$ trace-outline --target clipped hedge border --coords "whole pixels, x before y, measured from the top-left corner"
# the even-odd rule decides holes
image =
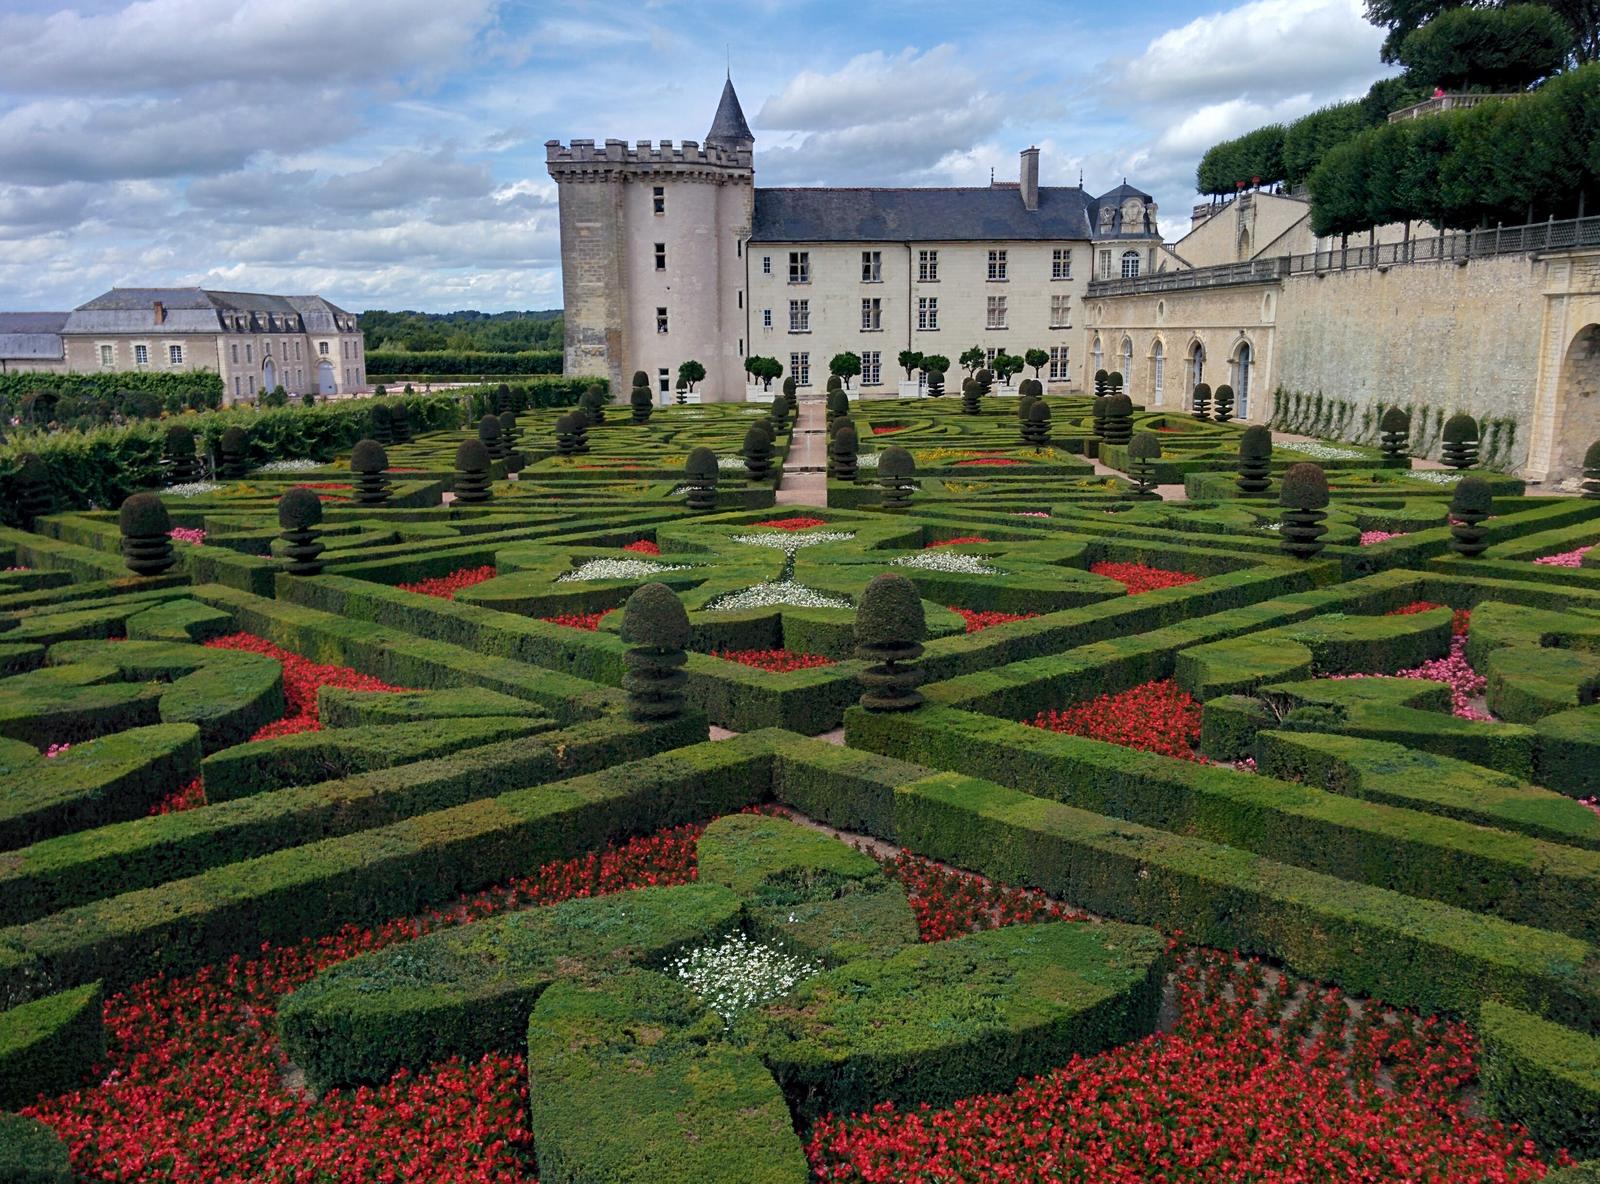
[[[0,1012],[0,1107],[19,1107],[33,1103],[39,1096],[56,1094],[77,1087],[106,1049],[102,1017],[103,991],[97,981]]]
[[[1490,999],[1482,1005],[1477,1026],[1483,1048],[1480,1070],[1486,1108],[1493,1113],[1524,1125],[1547,1152],[1563,1147],[1579,1158],[1600,1156],[1600,1039]]]

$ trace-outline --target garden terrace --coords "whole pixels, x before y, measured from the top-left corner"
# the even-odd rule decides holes
[[[350,439],[164,495],[173,565],[145,578],[128,570],[117,511],[66,501],[0,537],[0,1106],[0,1163],[85,1178],[164,1181],[355,1180],[858,1181],[1029,1178],[1044,1160],[1107,1180],[1545,1179],[1600,1150],[1600,502],[1535,496],[1494,473],[1478,553],[1463,557],[1446,480],[1350,445],[1351,457],[1275,448],[1264,496],[1237,493],[1238,426],[1136,408],[1133,428],[1158,434],[1166,499],[1137,497],[1124,446],[1104,443],[1087,399],[1051,399],[1051,444],[1022,444],[1014,401],[995,394],[968,416],[957,398],[852,403],[862,458],[904,446],[917,468],[909,507],[883,507],[873,460],[827,487],[827,505],[774,504],[791,433],[774,442],[776,482],[721,465],[714,506],[691,512],[682,493],[691,448],[734,460],[761,408],[660,407],[641,425],[617,402],[578,457],[556,452],[557,404],[518,408],[514,456],[490,464],[488,501],[454,499],[456,453],[497,397],[493,388],[446,397],[441,418],[386,446],[390,497],[377,506],[351,501]],[[1282,548],[1279,488],[1288,465],[1316,457],[1332,485],[1318,552],[1299,560]],[[311,574],[293,574],[279,510],[316,491]]]

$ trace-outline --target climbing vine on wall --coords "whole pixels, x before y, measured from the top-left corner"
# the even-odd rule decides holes
[[[1437,456],[1445,421],[1453,412],[1446,407],[1405,403],[1392,404],[1384,400],[1359,405],[1353,401],[1327,397],[1321,392],[1288,391],[1279,386],[1274,392],[1270,426],[1280,431],[1360,444],[1377,445],[1381,416],[1392,406],[1399,406],[1411,419],[1411,449],[1415,456]],[[1510,469],[1517,464],[1518,421],[1513,417],[1479,417],[1481,468]]]

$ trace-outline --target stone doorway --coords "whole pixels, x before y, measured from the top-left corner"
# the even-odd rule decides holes
[[[1583,456],[1589,445],[1600,438],[1600,324],[1591,323],[1578,332],[1569,346],[1561,370],[1558,391],[1556,444],[1551,472],[1552,478],[1575,477],[1581,470]]]

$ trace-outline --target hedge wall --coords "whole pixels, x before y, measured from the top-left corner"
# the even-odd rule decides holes
[[[1547,1152],[1565,1148],[1578,1158],[1600,1156],[1600,1040],[1505,1004],[1488,1000],[1480,1012],[1478,1030],[1483,1046],[1481,1074],[1486,1107],[1490,1112],[1524,1124]]]
[[[558,350],[511,352],[467,351],[380,351],[366,352],[366,367],[369,382],[378,382],[391,375],[424,375],[437,379],[491,375],[560,375],[563,367],[563,352]]]

